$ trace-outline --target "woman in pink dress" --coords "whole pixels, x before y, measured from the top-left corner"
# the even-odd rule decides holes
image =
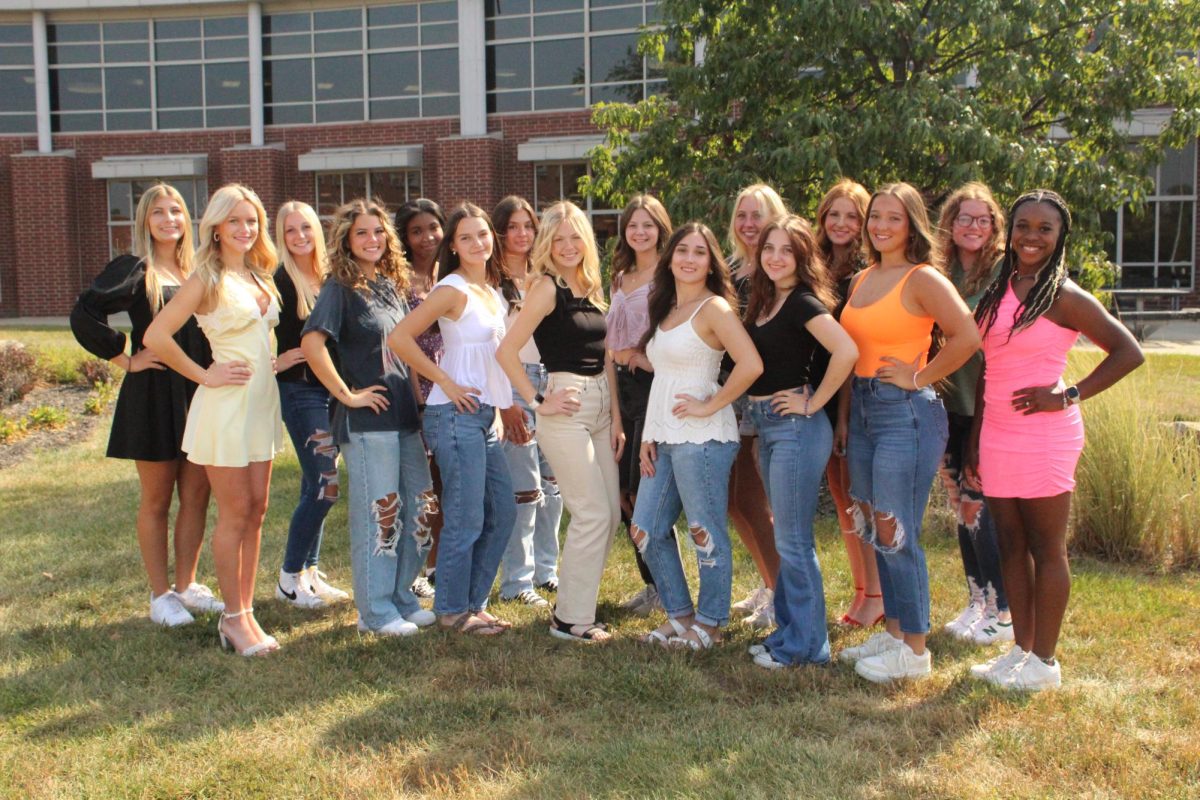
[[[998,529],[1003,575],[1013,619],[1015,643],[1009,652],[971,670],[972,675],[1005,688],[1027,690],[1056,689],[1062,681],[1055,650],[1070,590],[1066,537],[1075,468],[1085,440],[1079,403],[1107,389],[1145,360],[1134,338],[1092,296],[1067,277],[1065,246],[1072,218],[1063,200],[1054,191],[1038,190],[1021,196],[1011,208],[1006,250],[1000,271],[981,299],[974,314],[981,330],[985,367],[976,396],[982,412],[976,414],[968,455]],[[1068,353],[1081,332],[1108,354],[1079,384],[1068,386],[1062,381]]]

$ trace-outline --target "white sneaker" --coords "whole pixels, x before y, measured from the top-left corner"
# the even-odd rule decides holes
[[[993,616],[984,617],[977,627],[972,628],[972,640],[979,645],[990,645],[996,643],[1014,641],[1013,626],[1011,620],[1007,622],[1001,622],[998,616]]]
[[[770,670],[784,669],[787,665],[774,659],[772,655],[768,652],[761,652],[753,656],[753,663],[757,666]]]
[[[854,663],[861,659],[876,656],[888,651],[900,648],[904,644],[903,640],[894,637],[886,631],[881,631],[874,634],[861,645],[843,649],[839,655],[840,660],[847,663]]]
[[[988,681],[999,685],[1000,678],[1010,670],[1020,665],[1022,661],[1026,658],[1027,654],[1019,645],[1014,644],[1008,651],[1001,655],[993,658],[982,664],[973,665],[970,669],[970,675],[974,678]]]
[[[637,616],[642,617],[648,616],[656,610],[662,608],[660,598],[656,587],[652,585],[647,585],[621,603],[621,607],[628,610]]]
[[[406,615],[405,619],[410,622],[419,627],[426,627],[433,624],[436,620],[436,614],[432,611],[425,609],[420,609]]]
[[[418,626],[402,617],[398,617],[394,620],[378,629],[371,630],[359,615],[357,622],[357,628],[360,633],[373,633],[380,636],[404,637],[416,634],[419,630]]]
[[[411,587],[412,593],[419,599],[433,599],[435,595],[435,589],[424,576],[418,576],[414,581]]]
[[[281,570],[275,591],[276,599],[302,609],[317,609],[325,607],[327,603],[315,594],[306,580],[304,580],[305,572],[289,573]]]
[[[548,601],[532,589],[526,589],[514,596],[510,597],[501,597],[500,600],[506,602],[519,602],[526,605],[538,608],[546,608],[550,605]]]
[[[1052,665],[1048,665],[1039,657],[1031,652],[1019,666],[1001,676],[999,685],[1006,689],[1026,691],[1039,691],[1059,688],[1061,684],[1061,667],[1057,661]]]
[[[981,598],[979,603],[973,602],[967,606],[952,620],[944,625],[944,630],[959,638],[967,637],[969,630],[978,624],[984,615],[984,605]]]
[[[774,597],[773,591],[769,589],[763,589],[763,601],[754,611],[754,612],[745,618],[744,622],[752,627],[760,629],[773,628],[776,623],[773,601]]]
[[[758,643],[748,646],[748,653],[752,656],[756,656],[760,654],[769,652],[764,644]]]
[[[305,576],[306,582],[314,594],[326,603],[330,604],[349,600],[350,595],[346,592],[325,582],[326,575],[314,565],[305,569],[302,574]]]
[[[928,649],[920,655],[915,654],[907,643],[900,642],[900,646],[877,655],[860,659],[855,666],[855,670],[861,677],[876,683],[886,683],[894,680],[924,678],[931,674],[931,654]]]
[[[225,611],[225,604],[217,600],[209,587],[193,582],[182,592],[175,591],[179,599],[191,611],[203,613],[219,613]]]
[[[750,592],[745,598],[740,601],[736,602],[731,605],[731,611],[740,616],[748,616],[753,615],[762,604],[764,597],[764,593],[769,591],[765,586],[761,586]]]
[[[172,590],[156,597],[151,594],[149,615],[152,622],[168,627],[175,627],[195,622],[194,618],[177,595]]]

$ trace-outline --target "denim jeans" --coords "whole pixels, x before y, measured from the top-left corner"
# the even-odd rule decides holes
[[[632,370],[627,366],[615,365],[618,400],[626,442],[619,464],[619,477],[621,491],[636,497],[641,479],[639,453],[649,396],[654,374],[645,370]],[[633,552],[640,577],[646,585],[653,586],[653,577],[640,552],[635,547]],[[626,513],[622,508],[622,518],[628,528],[632,521],[624,518]]]
[[[509,470],[494,425],[496,408],[482,403],[476,412],[458,412],[452,403],[427,405],[423,419],[425,437],[441,473],[443,522],[436,563],[437,585],[433,610],[442,616],[481,611],[485,606],[504,551],[512,532],[516,508]]]
[[[822,577],[815,547],[813,525],[821,480],[832,449],[832,428],[825,412],[808,416],[776,413],[769,399],[749,402],[748,414],[757,432],[760,468],[773,515],[775,542],[780,558],[780,571],[776,582],[774,605],[777,627],[764,642],[774,659],[785,664],[808,663],[826,663],[831,660]]]
[[[886,617],[899,620],[902,633],[924,634],[929,631],[930,599],[926,558],[920,543],[921,528],[931,486],[940,466],[948,437],[947,416],[941,401],[931,387],[912,392],[874,378],[854,377],[847,458],[851,481],[850,494],[855,503],[851,510],[859,536],[875,547]],[[890,545],[884,545],[878,538],[876,515],[892,520],[896,530]],[[868,504],[874,513],[866,515],[857,503]]]
[[[727,525],[728,488],[730,472],[739,447],[739,442],[708,441],[703,443],[658,443],[654,476],[642,478],[635,507],[631,536],[651,570],[667,616],[676,618],[695,613],[696,620],[702,624],[720,627],[728,621],[731,600],[732,554]],[[682,509],[685,513],[698,560],[699,586],[697,604],[693,606],[672,529]]]
[[[554,476],[536,441],[532,439],[524,445],[516,445],[508,441],[502,443],[512,481],[516,505],[516,520],[501,562],[500,597],[510,598],[552,580],[557,580],[557,565],[559,550],[558,531],[564,505]],[[524,364],[525,371],[537,392],[544,392],[547,381],[546,370],[541,364]],[[524,410],[526,423],[531,434],[535,432],[535,418],[522,397],[514,389],[513,402]]]
[[[437,507],[420,433],[414,431],[350,432],[343,451],[350,482],[349,529],[354,598],[360,616],[367,627],[375,631],[402,616],[416,612],[420,606],[410,587],[424,561],[431,542],[428,517]]]
[[[282,568],[285,572],[294,573],[317,564],[323,535],[324,520],[339,494],[339,480],[337,464],[338,448],[331,433],[330,414],[330,395],[324,388],[301,382],[282,381],[279,385],[283,421],[293,444],[301,469],[301,483],[299,501],[291,517]]]
[[[972,417],[948,412],[949,437],[941,470],[942,480],[956,514],[959,547],[969,592],[981,592],[985,599],[993,601],[999,611],[1008,611],[1008,606],[1001,569],[996,527],[982,492],[967,485],[964,473],[964,451],[973,421]]]

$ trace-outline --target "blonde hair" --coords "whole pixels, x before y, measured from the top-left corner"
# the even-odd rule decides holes
[[[979,182],[969,182],[951,194],[941,208],[937,238],[944,272],[950,275],[953,262],[959,262],[957,245],[953,243],[953,225],[964,201],[975,201],[985,203],[992,218],[991,235],[981,249],[971,270],[964,274],[964,294],[969,297],[976,294],[988,284],[994,267],[1005,251],[1005,215],[995,199],[989,187]]]
[[[755,183],[740,191],[734,202],[727,234],[727,239],[731,254],[730,261],[737,261],[743,263],[754,258],[756,251],[747,249],[738,236],[736,230],[737,210],[743,200],[751,196],[755,198],[763,212],[762,227],[788,214],[786,205],[778,193],[766,183]],[[754,243],[755,249],[758,243]]]
[[[898,182],[882,186],[872,195],[867,211],[868,220],[876,199],[884,195],[891,197],[897,200],[905,210],[908,224],[908,240],[905,247],[905,258],[911,265],[928,264],[941,271],[943,262],[940,256],[938,243],[935,239],[924,199],[916,188],[906,182]],[[872,264],[879,264],[883,255],[873,246],[869,236],[863,238]]]
[[[819,203],[816,215],[816,242],[824,257],[831,276],[835,283],[853,273],[865,262],[862,250],[868,206],[871,198],[870,194],[860,183],[844,177],[836,183],[828,190]],[[846,258],[835,260],[833,244],[829,239],[825,226],[825,220],[834,202],[843,198],[849,200],[854,206],[860,218],[860,229],[857,239],[857,244],[850,247]]]
[[[316,300],[316,294],[312,291],[309,281],[287,247],[285,237],[287,216],[296,212],[311,226],[314,249],[312,254],[314,270],[319,282],[323,283],[329,272],[329,259],[325,243],[323,227],[313,208],[304,202],[292,200],[284,203],[279,209],[276,219],[276,239],[280,244],[280,259],[285,272],[291,279],[296,289],[297,301],[297,315],[299,319],[307,319]]]
[[[328,252],[330,275],[342,285],[357,290],[367,288],[366,278],[354,257],[350,247],[350,234],[356,220],[362,216],[375,216],[386,233],[385,252],[376,265],[377,272],[391,279],[398,293],[405,293],[410,285],[410,268],[402,250],[399,237],[388,212],[383,204],[373,199],[358,198],[342,205],[336,210],[331,225]]]
[[[195,256],[194,272],[201,280],[204,287],[203,302],[215,301],[218,306],[222,300],[222,281],[224,266],[220,256],[220,243],[215,237],[217,228],[233,211],[238,204],[244,201],[251,204],[257,217],[258,235],[251,249],[244,255],[244,264],[259,281],[278,301],[279,296],[273,280],[273,273],[278,257],[276,248],[271,239],[265,209],[257,194],[251,189],[241,184],[234,183],[223,186],[212,195],[200,223],[199,236],[200,243]]]
[[[152,313],[156,314],[163,304],[162,278],[154,261],[155,254],[154,241],[149,228],[149,217],[155,203],[162,197],[167,196],[177,202],[183,211],[182,236],[175,242],[175,261],[181,275],[186,279],[193,268],[194,248],[191,219],[186,203],[177,189],[165,183],[157,183],[144,192],[138,202],[132,234],[132,251],[145,265],[145,286]]]
[[[560,201],[549,207],[542,215],[540,228],[531,251],[531,264],[534,275],[550,275],[558,286],[567,286],[565,280],[558,272],[552,257],[552,243],[559,227],[565,222],[582,237],[584,254],[579,270],[579,283],[587,299],[600,310],[607,309],[601,277],[599,253],[592,228],[586,214],[576,205],[568,201]]]

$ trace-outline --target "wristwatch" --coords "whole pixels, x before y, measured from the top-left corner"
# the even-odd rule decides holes
[[[1066,388],[1063,395],[1063,408],[1065,409],[1073,405],[1078,405],[1081,401],[1080,391],[1076,385],[1071,386]]]
[[[534,399],[529,404],[530,409],[536,411],[539,406],[543,403],[545,399],[542,393],[536,393]]]

